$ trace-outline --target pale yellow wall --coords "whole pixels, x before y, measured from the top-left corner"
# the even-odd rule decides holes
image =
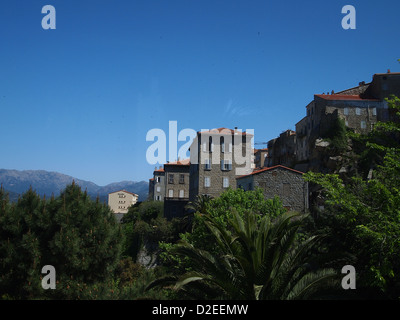
[[[130,206],[134,204],[138,201],[138,196],[124,191],[117,191],[119,192],[110,193],[108,196],[108,204],[111,210],[115,213],[127,213]]]

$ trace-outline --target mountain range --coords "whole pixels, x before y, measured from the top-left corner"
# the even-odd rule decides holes
[[[108,201],[108,193],[121,190],[124,190],[135,193],[139,195],[139,201],[143,201],[147,199],[148,193],[148,182],[144,181],[137,182],[133,181],[124,181],[112,183],[105,186],[99,186],[92,182],[79,179],[71,176],[56,172],[51,172],[43,170],[26,170],[22,171],[16,170],[0,169],[0,183],[8,193],[11,201],[16,201],[21,194],[25,192],[31,187],[41,196],[45,195],[49,197],[53,194],[57,197],[63,189],[74,181],[94,199],[99,196],[101,202]]]

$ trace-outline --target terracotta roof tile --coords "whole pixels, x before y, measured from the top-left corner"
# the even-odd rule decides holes
[[[328,95],[322,94],[318,94],[314,96],[327,100],[334,100],[353,101],[380,101],[377,99],[364,99],[359,95],[346,95],[336,94]]]
[[[163,165],[165,166],[166,165],[184,165],[182,166],[190,165],[190,159],[183,159],[185,160],[179,160],[174,162],[170,162]]]
[[[137,194],[124,190],[117,190],[119,191],[110,192],[109,194],[120,192],[124,192],[135,196],[139,196]]]
[[[197,133],[202,134],[234,134],[235,132],[235,130],[234,129],[230,129],[222,127],[221,128],[213,129],[212,129],[208,131],[200,131]],[[238,130],[237,132],[238,134],[247,135],[253,135],[251,134],[246,132],[242,132]]]
[[[281,165],[277,165],[272,167],[267,167],[259,169],[258,168],[253,171],[252,173],[238,177],[236,178],[239,179],[245,177],[246,177],[257,174],[267,171],[269,171],[280,168],[282,169],[289,170],[296,173],[303,174],[305,173],[297,170],[295,170]]]

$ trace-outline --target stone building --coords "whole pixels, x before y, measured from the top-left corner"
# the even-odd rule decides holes
[[[295,126],[296,128],[296,158],[297,162],[301,162],[305,161],[309,158],[308,141],[307,142],[308,136],[308,119],[309,118],[305,117],[298,122],[297,122]]]
[[[237,129],[218,128],[213,130],[197,132],[190,149],[190,181],[189,198],[192,202],[197,195],[206,194],[212,197],[217,197],[228,188],[236,189],[236,177],[252,172],[253,156],[252,144],[253,134],[241,131]]]
[[[182,217],[185,212],[185,207],[189,200],[189,181],[190,159],[183,160],[179,160],[175,162],[171,162],[164,164],[165,180],[164,214],[167,219],[171,219],[175,217]]]
[[[159,201],[164,201],[165,193],[165,173],[164,169],[161,165],[158,169],[157,166],[153,172],[153,178],[149,179],[149,191],[148,200]]]
[[[261,149],[254,149],[254,168],[260,168],[264,167],[267,163],[268,159],[268,148],[265,148]]]
[[[360,82],[358,86],[335,93],[332,90],[331,94],[315,94],[313,99],[306,107],[306,116],[296,124],[296,163],[293,168],[306,171],[311,168],[315,169],[319,167],[319,154],[316,142],[321,140],[330,129],[333,123],[338,119],[342,119],[347,127],[355,132],[365,134],[369,133],[378,121],[386,122],[393,119],[385,99],[392,94],[396,95],[400,95],[400,73],[388,73],[384,74],[375,74],[371,83]],[[273,164],[284,164],[276,160]]]
[[[271,199],[277,196],[281,199],[284,207],[289,210],[301,212],[305,212],[309,209],[308,198],[308,183],[303,178],[303,172],[298,171],[279,165],[276,166],[264,168],[254,171],[250,174],[242,176],[237,178],[237,187],[243,188],[246,191],[261,188],[266,199]]]
[[[287,130],[282,132],[278,138],[273,139],[268,142],[268,157],[267,166],[269,167],[277,165],[292,166],[296,160],[296,132],[292,130]]]

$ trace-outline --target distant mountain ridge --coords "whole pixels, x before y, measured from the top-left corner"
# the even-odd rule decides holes
[[[41,196],[45,195],[49,197],[53,194],[57,197],[63,189],[74,181],[94,199],[98,196],[102,202],[108,200],[108,193],[124,189],[124,190],[135,193],[139,195],[139,201],[143,201],[147,199],[148,191],[148,182],[144,181],[137,182],[133,181],[124,181],[112,183],[105,186],[99,186],[92,182],[79,179],[71,176],[56,172],[51,172],[43,170],[25,170],[21,171],[17,170],[0,169],[0,182],[5,190],[9,192],[10,200],[15,201],[18,197],[20,195],[28,190],[31,186]]]

